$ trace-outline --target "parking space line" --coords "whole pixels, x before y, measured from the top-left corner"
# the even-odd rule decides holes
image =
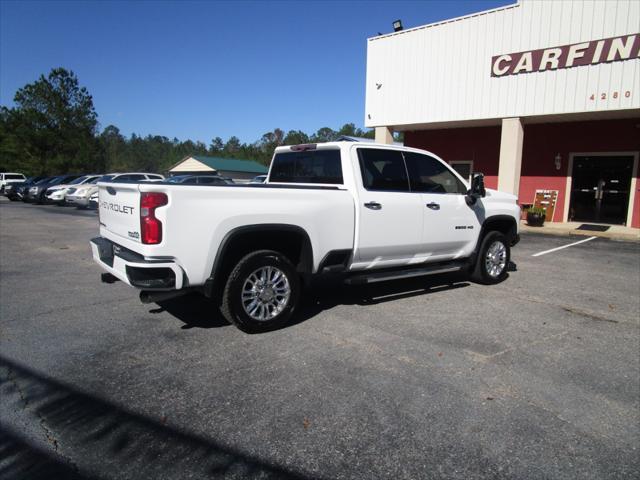
[[[570,247],[576,245],[587,242],[596,238],[598,237],[594,236],[593,236],[588,238],[562,246],[551,249],[533,254],[531,255],[534,257],[540,256],[549,253],[553,252]]]

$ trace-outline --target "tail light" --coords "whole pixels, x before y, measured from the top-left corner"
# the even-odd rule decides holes
[[[155,213],[156,208],[166,205],[169,199],[165,193],[155,192],[142,192],[140,202],[140,215],[141,239],[143,244],[159,244],[162,240],[162,222],[156,218]]]

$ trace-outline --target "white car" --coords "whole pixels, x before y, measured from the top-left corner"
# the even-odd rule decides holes
[[[98,190],[97,182],[130,182],[149,181],[154,182],[162,181],[166,178],[161,174],[144,173],[112,173],[100,177],[90,185],[82,185],[78,187],[72,187],[68,189],[65,196],[66,202],[75,205],[79,208],[86,208],[91,206],[91,198]]]
[[[48,203],[54,203],[62,205],[66,203],[66,195],[69,189],[74,188],[76,189],[83,185],[95,184],[102,175],[87,175],[80,177],[67,184],[57,185],[47,189],[45,193],[45,198]]]
[[[221,300],[221,311],[227,319],[244,331],[264,331],[283,325],[298,309],[303,283],[318,275],[330,274],[334,281],[361,284],[449,272],[467,273],[478,283],[493,284],[507,279],[511,246],[517,244],[520,213],[516,195],[485,189],[483,174],[475,174],[470,184],[438,156],[423,150],[375,143],[329,142],[276,148],[265,185],[191,185],[176,183],[99,183],[99,237],[90,240],[94,259],[106,273],[102,280],[118,279],[141,291],[142,301],[157,301],[193,291]]]
[[[4,194],[5,188],[7,185],[24,182],[26,178],[23,174],[19,173],[0,173],[0,194]]]

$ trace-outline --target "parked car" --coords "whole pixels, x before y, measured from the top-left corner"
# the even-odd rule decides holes
[[[224,185],[233,184],[233,181],[225,177],[214,175],[179,175],[177,176],[173,176],[166,180],[167,182],[172,183],[207,185]]]
[[[0,173],[0,194],[4,194],[6,186],[13,184],[25,182],[26,178],[23,174],[19,173]]]
[[[68,190],[73,187],[77,188],[78,186],[87,184],[96,183],[101,176],[102,175],[86,175],[79,177],[72,181],[66,184],[54,185],[46,189],[45,198],[47,203],[53,203],[63,205],[66,203],[65,197]]]
[[[25,202],[32,202],[37,191],[57,177],[51,176],[47,176],[30,185],[23,190],[22,201]]]
[[[23,183],[12,184],[6,187],[5,193],[9,199],[13,201],[22,200],[28,189],[36,183],[48,177],[44,176],[36,176],[26,179]]]
[[[253,184],[261,184],[266,182],[267,176],[268,175],[259,175],[255,177],[248,183]]]
[[[22,190],[25,185],[30,185],[35,182],[45,177],[39,176],[37,177],[30,177],[21,182],[14,183],[10,183],[6,185],[4,191],[4,195],[12,201],[15,201],[21,199]]]
[[[48,189],[57,185],[69,183],[79,177],[81,175],[73,174],[68,174],[66,175],[62,175],[51,177],[45,181],[41,181],[35,184],[28,189],[27,194],[23,200],[29,202],[40,204],[45,202],[45,194]]]
[[[98,204],[99,192],[97,191],[91,195],[89,199],[89,208],[92,209],[96,209],[98,208]]]
[[[149,303],[194,291],[219,300],[224,318],[245,331],[264,331],[284,325],[297,309],[307,281],[322,274],[354,285],[451,272],[466,273],[477,283],[494,284],[507,279],[511,245],[517,244],[520,212],[516,195],[485,189],[483,174],[474,175],[470,184],[443,160],[424,150],[375,143],[331,142],[276,148],[266,184],[260,188],[195,188],[191,185],[167,183],[127,185],[107,182],[99,184],[100,236],[91,240],[93,258],[106,273],[104,281],[120,280],[141,291],[141,299]]]
[[[91,207],[91,198],[98,190],[97,182],[139,182],[143,181],[148,182],[157,182],[165,180],[164,175],[148,173],[112,173],[99,177],[95,183],[82,185],[77,187],[70,187],[65,194],[65,201],[80,208],[86,208]]]

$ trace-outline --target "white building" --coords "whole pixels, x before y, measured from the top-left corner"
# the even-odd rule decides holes
[[[376,140],[390,143],[392,131],[405,131],[405,144],[434,151],[466,175],[472,170],[485,172],[488,186],[519,194],[521,204],[533,203],[538,191],[555,192],[550,221],[580,221],[640,226],[640,194],[636,193],[640,137],[640,0],[521,0],[513,5],[368,39],[365,126],[376,128]]]

